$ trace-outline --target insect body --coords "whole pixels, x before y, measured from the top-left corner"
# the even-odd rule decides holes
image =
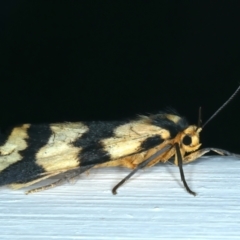
[[[52,184],[31,190],[26,193],[30,193],[50,188],[54,186],[62,184],[66,179],[71,179],[76,177],[83,172],[94,167],[108,167],[121,166],[133,169],[131,173],[113,188],[113,193],[116,194],[116,189],[120,186],[139,169],[146,167],[150,167],[160,162],[164,163],[174,157],[174,163],[179,167],[181,178],[186,189],[189,193],[195,195],[190,189],[186,183],[183,170],[182,165],[190,162],[212,150],[219,154],[226,155],[235,155],[227,151],[215,148],[208,148],[200,149],[199,134],[202,130],[201,126],[189,125],[186,120],[173,110],[169,110],[155,115],[146,116],[142,116],[134,120],[103,122],[99,121],[37,125],[25,124],[12,128],[6,133],[1,134],[0,139],[0,186],[8,185],[15,189],[29,186],[40,181],[63,173],[66,176]],[[240,88],[240,86],[232,96],[226,103],[230,101]]]

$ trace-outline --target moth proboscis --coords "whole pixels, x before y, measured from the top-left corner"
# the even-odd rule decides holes
[[[189,125],[184,117],[182,117],[174,110],[168,110],[154,115],[142,116],[133,120],[111,121],[100,121],[78,122],[45,124],[39,125],[23,124],[9,129],[0,135],[0,186],[8,186],[17,189],[29,186],[48,178],[63,174],[65,175],[57,181],[45,186],[33,189],[26,192],[27,194],[51,188],[61,184],[68,180],[74,180],[82,173],[92,168],[123,166],[133,170],[111,190],[115,195],[118,188],[140,169],[153,166],[160,162],[165,163],[174,157],[174,164],[179,167],[181,179],[187,192],[193,195],[197,195],[189,187],[185,179],[184,173],[182,165],[192,162],[210,151],[214,151],[218,154],[240,157],[240,155],[232,153],[222,149],[214,148],[207,148],[199,149],[201,145],[199,138],[199,134],[209,121],[214,117],[230,102],[240,89],[240,85],[231,96],[209,119],[202,127],[201,124],[201,109],[199,115],[198,125]]]

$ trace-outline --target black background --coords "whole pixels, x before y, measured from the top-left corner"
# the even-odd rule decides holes
[[[132,117],[138,114],[153,113],[170,106],[187,118],[191,124],[197,124],[198,108],[202,106],[203,122],[207,120],[228,98],[240,84],[240,36],[239,32],[240,14],[239,1],[65,1],[57,0],[37,1],[33,0],[25,1],[10,0],[0,4],[1,31],[0,49],[0,104],[1,108],[0,121],[1,126],[29,122],[37,123],[48,122],[92,120],[109,120]],[[240,153],[240,116],[239,112],[240,93],[204,130],[200,136],[204,146],[220,147]]]

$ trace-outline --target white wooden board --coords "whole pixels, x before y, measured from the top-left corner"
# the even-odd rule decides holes
[[[4,187],[0,189],[0,239],[102,239],[106,240],[117,239],[240,239],[240,159],[224,157],[203,157],[195,163],[183,166],[188,185],[199,194],[195,197],[187,193],[183,187],[177,166],[167,164],[163,164],[141,171],[119,189],[117,196],[112,195],[111,188],[127,175],[129,170],[120,168],[98,169],[92,170],[89,175],[83,174],[80,180],[74,184],[67,183],[56,188],[31,195],[25,195],[23,190],[13,191]]]

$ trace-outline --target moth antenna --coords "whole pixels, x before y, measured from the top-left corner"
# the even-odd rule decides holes
[[[201,111],[201,107],[199,107],[198,121],[197,129],[201,128],[202,122]]]
[[[210,117],[205,123],[202,127],[203,128],[218,114],[232,99],[236,96],[240,89],[240,85],[236,90],[224,104]]]
[[[171,147],[172,146],[168,145],[166,146],[162,149],[161,149],[145,160],[141,163],[133,170],[123,179],[112,189],[112,192],[115,196],[117,193],[117,189],[127,181],[132,176],[140,169],[144,168],[149,163],[157,157],[163,153],[171,148]]]

